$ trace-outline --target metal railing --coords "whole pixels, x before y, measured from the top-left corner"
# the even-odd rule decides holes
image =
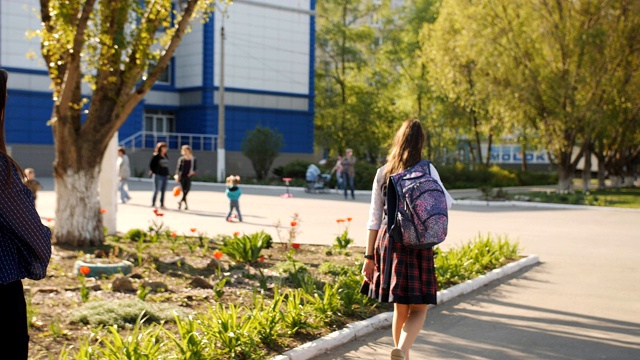
[[[137,149],[154,149],[158,142],[163,142],[167,143],[169,149],[178,149],[183,145],[190,145],[194,151],[215,151],[217,147],[217,135],[196,134],[186,133],[158,133],[146,131],[141,131],[119,141],[119,145],[124,147],[133,151]]]

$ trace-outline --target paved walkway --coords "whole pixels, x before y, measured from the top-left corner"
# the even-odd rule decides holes
[[[519,241],[526,254],[539,254],[542,264],[520,275],[432,309],[412,354],[411,360],[434,359],[640,359],[640,223],[640,211],[598,211],[579,209],[552,209],[455,205],[450,214],[450,231],[444,248],[465,242],[480,233],[509,234],[509,239]],[[196,185],[189,198],[190,211],[167,210],[161,220],[173,230],[186,233],[193,227],[210,234],[265,230],[277,236],[274,224],[279,221],[286,226],[294,213],[300,214],[300,243],[333,244],[333,238],[341,231],[335,219],[352,217],[350,232],[358,245],[365,245],[369,192],[358,192],[355,200],[346,200],[339,194],[306,194],[299,190],[292,190],[294,197],[290,199],[279,198],[282,189],[245,186],[240,201],[245,223],[226,223],[225,217],[228,206],[221,184]],[[131,185],[133,200],[128,204],[119,206],[117,229],[122,232],[132,228],[146,228],[155,218],[150,207],[151,182],[133,181]],[[337,359],[387,359],[392,345],[389,328],[352,342],[318,358],[322,360]],[[42,179],[46,190],[41,192],[38,199],[38,208],[43,218],[54,217],[55,199],[51,179]],[[467,197],[462,191],[452,191],[454,198]],[[176,201],[167,201],[167,206],[176,209]],[[168,200],[174,198],[167,192]]]

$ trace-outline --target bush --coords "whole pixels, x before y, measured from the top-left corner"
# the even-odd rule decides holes
[[[273,174],[280,178],[285,177],[289,177],[295,179],[305,179],[307,169],[311,162],[304,160],[295,160],[285,165],[277,167],[273,169]]]
[[[147,235],[145,231],[141,229],[130,229],[124,236],[125,239],[128,239],[134,242],[139,242],[137,241],[144,240],[147,236]]]
[[[536,185],[544,185],[557,183],[557,175],[546,173],[525,173],[504,169],[495,164],[489,168],[483,168],[472,170],[466,165],[458,163],[454,165],[439,166],[437,169],[440,176],[447,189],[456,189],[479,188],[483,187],[496,188],[513,186]]]
[[[242,151],[245,156],[250,159],[258,180],[262,180],[266,178],[273,163],[283,145],[283,138],[282,134],[268,128],[258,126],[253,130],[248,132],[241,145]]]
[[[515,173],[505,169],[503,169],[496,165],[492,165],[488,170],[491,175],[491,183],[493,187],[503,187],[516,186],[520,185],[517,175]]]

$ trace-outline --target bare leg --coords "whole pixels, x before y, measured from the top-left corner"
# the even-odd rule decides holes
[[[394,319],[393,328],[394,326],[394,342],[396,346],[404,351],[405,355],[405,360],[410,360],[409,351],[423,326],[426,318],[428,308],[426,304],[415,304],[411,305],[395,304]],[[404,320],[402,327],[396,330],[396,318],[395,314],[403,314]]]

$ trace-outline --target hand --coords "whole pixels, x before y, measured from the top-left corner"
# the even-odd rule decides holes
[[[371,260],[365,259],[362,270],[362,274],[367,282],[371,283],[373,279],[373,273],[375,268],[375,264],[373,260]]]

